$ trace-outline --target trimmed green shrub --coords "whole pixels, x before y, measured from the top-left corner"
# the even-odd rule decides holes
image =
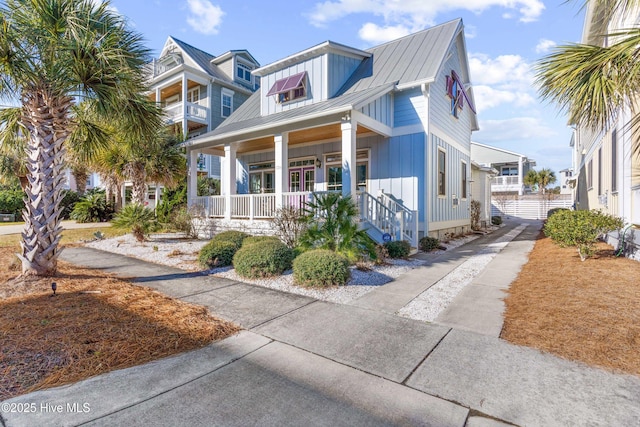
[[[236,250],[241,248],[244,240],[250,235],[240,231],[228,230],[230,231],[225,231],[218,234],[213,237],[210,241],[225,242],[231,242],[236,246]]]
[[[164,224],[172,222],[175,212],[180,209],[186,209],[187,203],[187,190],[186,181],[180,183],[175,189],[164,188],[160,202],[156,208],[156,213],[158,221]]]
[[[349,262],[346,257],[332,251],[323,249],[316,249],[303,253],[296,258],[293,263],[293,272],[294,282],[299,285],[313,287],[323,287],[339,285],[345,285],[350,277]]]
[[[267,277],[282,274],[285,270],[290,269],[293,258],[293,253],[291,249],[279,240],[269,239],[264,239],[244,246],[237,251],[233,258],[233,264],[236,271],[241,277],[254,278]]]
[[[149,234],[151,232],[157,229],[154,211],[139,204],[128,204],[113,218],[112,225],[116,228],[125,229],[131,231],[134,237],[140,242],[144,241]]]
[[[551,218],[554,214],[564,210],[570,210],[566,208],[551,208],[547,213],[547,219]]]
[[[266,241],[281,242],[281,241],[278,237],[274,236],[249,236],[243,240],[242,245],[243,248],[249,245],[251,245],[260,242]]]
[[[200,265],[205,268],[213,268],[217,267],[228,266],[232,264],[234,255],[238,249],[234,242],[228,241],[210,241],[200,251],[198,260]]]
[[[14,214],[17,222],[22,218],[21,214],[24,208],[24,200],[26,196],[22,190],[4,190],[0,192],[0,213],[9,214]]]
[[[422,238],[421,238],[419,242],[419,249],[425,252],[428,252],[438,248],[440,246],[440,242],[437,238],[429,237],[431,236],[426,236]]]
[[[390,258],[396,259],[399,258],[405,258],[409,255],[411,247],[409,242],[403,240],[401,241],[395,241],[385,242],[384,246]]]
[[[544,234],[549,237],[561,246],[565,247],[574,245],[577,249],[582,261],[593,255],[595,251],[594,247],[599,238],[609,232],[623,227],[624,221],[620,218],[599,211],[591,210],[581,210],[577,211],[565,210],[560,210],[551,216],[544,225]]]
[[[491,222],[492,224],[497,226],[502,224],[503,222],[502,217],[500,216],[492,216],[491,218]]]

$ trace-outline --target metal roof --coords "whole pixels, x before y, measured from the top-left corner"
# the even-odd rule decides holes
[[[359,66],[334,97],[328,100],[297,108],[261,117],[260,104],[261,90],[255,93],[215,130],[188,141],[184,145],[208,144],[235,135],[265,130],[265,136],[269,134],[267,129],[313,117],[334,114],[340,110],[358,109],[400,86],[417,85],[434,81],[458,32],[462,29],[462,19],[457,19],[401,38],[367,50],[372,55],[363,59]]]

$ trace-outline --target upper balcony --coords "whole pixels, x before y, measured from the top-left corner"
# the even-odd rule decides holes
[[[181,55],[177,54],[169,54],[158,60],[154,59],[152,62],[147,65],[150,73],[153,78],[155,78],[166,72],[183,64],[184,61]]]
[[[492,193],[499,192],[515,192],[517,193],[522,190],[523,186],[520,182],[520,177],[516,175],[509,176],[497,176],[491,179],[491,189]]]
[[[205,125],[209,123],[209,108],[200,105],[192,102],[186,102],[186,111],[183,110],[184,107],[182,102],[178,102],[169,105],[164,108],[166,119],[169,124],[179,123],[184,119]]]

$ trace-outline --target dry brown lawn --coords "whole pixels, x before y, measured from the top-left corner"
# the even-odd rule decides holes
[[[12,279],[18,274],[18,270],[7,270],[13,261],[16,247],[1,247],[0,252],[0,384],[0,400],[41,389],[77,381],[113,370],[129,367],[174,354],[202,347],[240,331],[237,326],[211,316],[206,308],[171,299],[149,288],[134,285],[97,270],[82,269],[60,261],[58,274],[55,278],[26,281]],[[58,287],[57,296],[52,296],[51,281],[56,281]]]
[[[513,343],[533,347],[567,358],[617,371],[640,375],[640,262],[614,257],[612,247],[599,243],[597,256],[581,262],[575,248],[560,248],[549,239],[541,235],[516,281],[511,286],[506,302],[505,322],[501,337]]]

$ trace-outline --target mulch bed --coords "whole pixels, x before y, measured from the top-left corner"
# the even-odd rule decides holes
[[[0,277],[0,400],[37,390],[77,381],[113,370],[129,367],[174,354],[202,347],[238,332],[240,327],[211,316],[206,308],[169,298],[149,288],[138,286],[99,271],[79,268],[60,261],[58,275],[51,279],[28,280],[12,279],[19,271],[3,271]],[[7,266],[12,262],[13,251],[4,250],[0,257],[0,265]],[[52,296],[51,281],[57,282],[57,296]]]
[[[541,235],[516,281],[511,286],[506,302],[505,322],[501,337],[513,343],[537,348],[560,356],[617,371],[640,375],[640,262],[615,257],[611,247],[603,243],[598,245],[598,254],[582,263],[575,248],[560,248],[549,239]]]

